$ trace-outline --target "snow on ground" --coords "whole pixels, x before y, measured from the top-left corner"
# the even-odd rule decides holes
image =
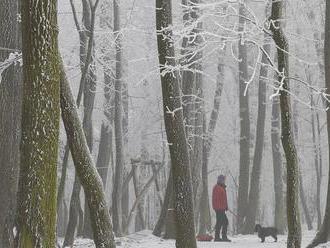
[[[265,243],[261,243],[259,238],[255,235],[239,235],[230,237],[232,241],[231,243],[217,242],[198,242],[198,248],[222,248],[220,247],[230,248],[286,248],[286,243],[287,237],[283,235],[278,236],[278,241],[276,244],[271,237],[266,238]],[[125,237],[117,239],[117,248],[175,248],[175,240],[164,240],[159,238],[152,235],[151,231],[143,231],[141,232],[135,233]],[[78,239],[75,243],[74,248],[95,248],[91,240],[82,239]],[[315,234],[314,232],[304,232],[302,243],[302,247],[306,247],[306,246],[313,238]],[[318,246],[320,248],[330,248],[330,241],[329,243]]]

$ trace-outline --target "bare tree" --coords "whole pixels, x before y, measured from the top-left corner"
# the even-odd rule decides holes
[[[271,23],[270,27],[273,34],[274,41],[277,46],[278,71],[279,73],[278,78],[280,90],[281,127],[282,137],[282,144],[283,146],[287,164],[287,208],[288,230],[288,237],[287,248],[301,248],[301,227],[299,211],[299,175],[297,154],[292,131],[291,106],[289,92],[289,58],[288,51],[289,45],[283,30],[281,20],[283,18],[282,14],[284,10],[284,3],[272,0],[272,10],[270,19]]]
[[[274,223],[278,230],[279,234],[284,234],[286,225],[285,224],[285,210],[284,201],[283,178],[283,172],[282,157],[280,139],[280,114],[279,97],[274,97],[272,103],[271,133],[272,153],[273,162],[274,180],[275,204],[275,208]]]
[[[114,240],[110,215],[106,201],[101,179],[97,171],[88,148],[86,139],[81,125],[72,93],[63,68],[62,67],[61,78],[61,103],[62,117],[66,132],[76,171],[84,191],[90,212],[91,225],[93,230],[94,241],[97,248],[105,247],[110,248],[115,248],[116,246]]]
[[[329,94],[330,92],[330,2],[326,0],[325,28],[325,32],[324,55],[324,62],[325,81],[326,93]],[[328,181],[327,198],[325,212],[323,220],[321,227],[313,241],[308,246],[308,248],[316,247],[318,244],[327,242],[330,238],[330,171],[329,169]],[[328,139],[329,151],[330,149],[330,111],[327,111],[327,123]],[[329,107],[329,101],[327,101],[325,106]],[[330,152],[329,157],[330,159]]]
[[[115,91],[115,118],[114,122],[115,132],[116,158],[115,179],[113,187],[112,200],[112,209],[114,230],[115,234],[119,236],[122,234],[121,207],[121,201],[123,177],[124,163],[123,138],[123,128],[122,123],[123,119],[122,114],[123,109],[122,98],[122,78],[123,74],[122,69],[122,48],[121,44],[122,40],[122,34],[120,28],[120,13],[119,4],[118,0],[114,0],[113,4],[114,12],[114,33],[115,37],[116,59]]]
[[[249,193],[248,206],[245,223],[244,233],[253,233],[256,219],[257,210],[259,206],[260,190],[260,186],[261,166],[263,153],[264,143],[265,122],[266,114],[266,80],[268,72],[267,63],[268,63],[266,53],[269,54],[270,50],[270,46],[267,42],[267,38],[265,34],[265,43],[263,49],[265,52],[262,56],[260,72],[259,78],[258,101],[257,128],[256,126],[256,139],[251,176]]]
[[[240,128],[240,153],[239,176],[238,199],[237,215],[238,213],[237,228],[238,232],[242,234],[243,228],[244,218],[246,214],[246,207],[248,203],[249,176],[250,170],[250,132],[249,101],[249,97],[245,82],[248,80],[247,43],[240,41],[238,47],[238,55],[240,60],[238,65],[239,69],[239,106]],[[244,5],[241,3],[239,7],[239,31],[242,32],[246,21],[245,16],[246,16],[245,9]]]
[[[175,195],[174,200],[174,204],[176,224],[176,248],[196,248],[195,230],[194,223],[193,204],[188,152],[183,119],[182,105],[178,78],[175,71],[166,72],[166,66],[170,66],[175,67],[175,58],[173,43],[171,39],[172,35],[170,28],[172,20],[171,0],[156,0],[156,17],[157,39],[161,79],[165,125],[171,158],[171,166],[173,174],[173,182]]]

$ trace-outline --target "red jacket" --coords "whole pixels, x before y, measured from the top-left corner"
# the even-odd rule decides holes
[[[212,198],[212,204],[213,208],[215,211],[219,210],[224,211],[228,210],[227,200],[226,189],[225,191],[225,186],[217,184],[216,184],[213,189]]]

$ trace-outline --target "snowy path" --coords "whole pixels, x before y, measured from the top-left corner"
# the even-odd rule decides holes
[[[220,248],[222,247],[229,248],[286,248],[286,236],[279,236],[277,243],[273,242],[272,238],[268,238],[265,243],[260,243],[260,239],[255,235],[238,235],[230,238],[234,241],[230,243],[226,243],[218,242],[220,243],[210,242],[198,242],[198,248]],[[175,240],[164,240],[154,236],[151,233],[151,231],[143,231],[138,233],[137,233],[118,239],[117,248],[122,248],[175,248]],[[77,241],[74,247],[79,248],[94,248],[93,242],[89,240],[77,240]],[[314,232],[305,232],[303,236],[303,242],[302,247],[306,247],[307,244],[312,240],[314,236]],[[330,244],[318,246],[321,248],[330,248]]]

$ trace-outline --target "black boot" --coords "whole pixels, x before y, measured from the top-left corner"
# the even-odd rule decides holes
[[[220,231],[216,230],[215,235],[214,242],[217,242],[222,241],[220,237]]]
[[[221,240],[223,242],[231,242],[231,241],[230,238],[229,240],[227,236],[223,236]]]

